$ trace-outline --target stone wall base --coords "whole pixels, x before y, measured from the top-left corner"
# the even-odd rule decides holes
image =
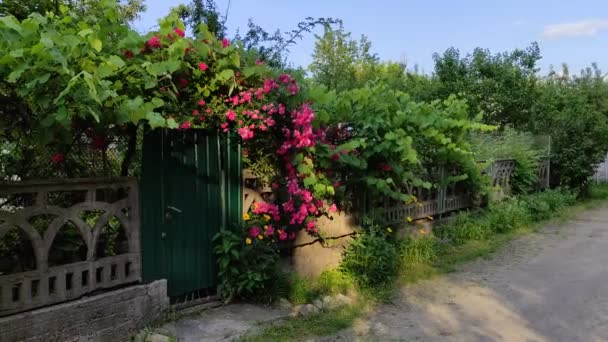
[[[136,285],[73,301],[31,311],[0,318],[0,342],[31,341],[74,341],[117,342],[128,341],[131,335],[153,322],[162,318],[169,305],[166,280],[159,280],[145,285]]]
[[[295,241],[292,259],[293,270],[298,276],[306,278],[316,278],[324,271],[332,269],[337,267],[342,259],[344,251],[349,245],[352,240],[352,235],[358,230],[358,224],[356,218],[342,212],[333,214],[331,218],[321,217],[317,222],[317,226],[327,239],[322,241],[309,235],[306,231],[299,231]]]

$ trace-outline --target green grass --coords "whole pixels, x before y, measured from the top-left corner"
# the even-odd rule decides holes
[[[267,326],[263,330],[259,335],[242,337],[241,341],[247,342],[268,341],[288,341],[301,340],[308,336],[323,336],[330,335],[347,328],[351,326],[354,320],[362,315],[368,306],[362,303],[323,313],[302,318],[291,319]]]

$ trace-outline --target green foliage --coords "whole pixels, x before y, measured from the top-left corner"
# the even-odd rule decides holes
[[[387,234],[384,230],[374,227],[368,231],[358,234],[346,251],[340,267],[345,273],[349,274],[363,287],[372,287],[390,283],[396,274],[399,266],[399,257],[397,247],[394,242],[387,238]]]
[[[409,265],[417,263],[430,262],[434,261],[437,256],[437,252],[439,247],[439,243],[434,235],[425,234],[420,236],[415,237],[411,236],[400,241],[399,249],[401,261],[403,265]]]
[[[202,98],[214,108],[215,115],[209,117],[205,124],[214,125],[224,105],[216,98],[250,86],[246,78],[259,81],[265,67],[254,64],[255,57],[244,52],[240,46],[233,44],[225,47],[203,25],[196,39],[179,37],[173,29],[184,27],[175,13],[160,21],[159,30],[144,36],[131,29],[124,19],[123,7],[111,0],[104,0],[91,5],[91,10],[82,11],[80,7],[59,6],[59,12],[42,15],[35,13],[20,21],[11,16],[1,17],[0,22],[0,95],[2,99],[0,109],[0,145],[9,151],[6,165],[19,165],[13,169],[28,170],[39,163],[53,170],[49,160],[51,155],[61,154],[66,162],[61,164],[67,176],[77,176],[80,172],[71,172],[83,166],[75,155],[75,147],[95,145],[94,140],[101,141],[102,160],[95,163],[108,170],[114,161],[104,148],[111,147],[119,152],[120,174],[126,175],[134,158],[138,144],[138,125],[146,124],[154,128],[163,127],[176,128],[186,120],[192,120],[192,112]],[[206,73],[199,69],[200,62],[205,62],[208,68]],[[157,39],[158,47],[145,43],[152,38]],[[25,171],[10,173],[23,176]],[[236,75],[242,75],[237,84]]]
[[[519,201],[521,200],[518,198],[513,199],[502,202],[490,208],[485,217],[487,226],[495,233],[504,234],[515,230],[524,226],[530,222],[530,213],[524,201]]]
[[[529,213],[531,220],[538,221],[549,219],[554,213],[567,206],[574,204],[576,199],[573,193],[554,190],[549,190],[524,197],[523,201]]]
[[[271,302],[277,294],[281,294],[275,281],[281,279],[282,275],[276,265],[278,258],[276,251],[268,244],[244,244],[242,234],[226,229],[222,229],[216,235],[213,240],[215,244],[214,251],[217,256],[218,266],[218,273],[220,281],[219,290],[222,297],[228,302],[234,299],[245,299],[260,302]]]
[[[180,5],[174,9],[180,16],[184,22],[186,22],[195,33],[199,33],[200,25],[204,24],[212,34],[213,33],[217,37],[225,37],[226,32],[225,17],[222,20],[220,11],[218,11],[216,2],[213,0],[192,0],[189,5]]]
[[[435,76],[440,84],[437,96],[441,98],[446,98],[452,94],[456,94],[460,97],[466,99],[473,115],[482,112],[486,123],[502,126],[509,124],[517,126],[528,121],[533,106],[536,100],[536,64],[541,57],[538,44],[534,43],[529,47],[523,50],[517,49],[511,52],[493,54],[488,50],[477,48],[472,54],[462,57],[457,49],[451,48],[441,55],[437,54],[433,55],[435,62]]]
[[[294,277],[291,282],[291,288],[289,296],[290,302],[295,305],[310,303],[316,299],[321,298],[328,295],[333,296],[339,294],[345,294],[351,291],[356,291],[357,285],[355,278],[351,274],[338,269],[334,269],[325,271],[317,278],[311,280]]]
[[[334,29],[329,24],[325,24],[323,37],[316,35],[317,40],[315,44],[315,49],[313,53],[313,60],[309,68],[312,73],[314,83],[324,86],[331,90],[335,90],[339,91],[356,88],[363,86],[367,80],[374,78],[375,71],[378,61],[378,57],[371,53],[371,44],[368,39],[363,35],[359,41],[352,40],[349,33],[345,32],[342,25]]]
[[[472,240],[483,240],[487,238],[491,235],[492,231],[486,220],[476,220],[472,214],[465,212],[458,214],[454,220],[434,230],[434,233],[441,239],[447,240],[457,245]]]
[[[543,144],[539,144],[539,139],[535,138],[531,133],[518,131],[512,128],[508,127],[503,130],[495,132],[472,133],[469,138],[477,160],[492,161],[503,159],[514,159],[515,165],[510,182],[513,194],[526,194],[536,190],[538,181],[538,175],[537,173],[539,164],[542,159],[548,157],[548,141]]]
[[[608,199],[608,183],[604,182],[602,183],[596,184],[591,187],[589,198],[592,199],[596,199],[600,200],[603,199]]]
[[[83,12],[98,11],[97,1],[83,0],[3,0],[0,4],[0,15],[6,16],[11,15],[20,20],[27,18],[30,14],[35,13],[43,15],[48,12],[52,12],[60,15],[62,7],[66,7]],[[140,13],[145,11],[144,0],[118,0],[116,1],[120,6],[121,13],[125,21],[130,21],[138,18]]]
[[[317,149],[317,153],[325,158],[320,167],[331,167],[339,173],[341,178],[347,180],[351,189],[369,188],[376,194],[386,196],[402,201],[410,200],[413,187],[429,188],[433,185],[425,175],[429,171],[425,166],[443,163],[458,170],[472,173],[454,175],[453,181],[464,180],[476,173],[475,161],[465,137],[468,132],[478,130],[488,130],[493,128],[469,119],[466,104],[454,98],[430,103],[412,101],[407,94],[391,89],[385,83],[342,92],[330,97],[321,97],[317,103],[320,118],[325,113],[332,113],[325,118],[336,127],[331,136],[337,145],[335,149]]]
[[[540,84],[541,94],[539,101],[535,105],[535,117],[529,123],[531,129],[538,132],[551,132],[552,139],[551,156],[551,170],[552,184],[569,188],[583,196],[587,195],[590,183],[590,178],[594,174],[596,165],[603,161],[608,150],[608,85],[599,69],[595,65],[576,77],[570,77],[565,69],[564,75],[559,77],[555,76],[549,78]]]
[[[574,204],[576,198],[571,192],[556,190],[547,190],[547,191],[516,197],[499,203],[480,214],[461,213],[455,219],[435,230],[435,234],[441,239],[459,245],[475,240],[480,241],[485,240],[496,234],[507,234],[539,221],[548,219],[567,206]]]
[[[301,318],[296,318],[276,323],[266,327],[259,335],[253,336],[246,336],[240,339],[245,342],[288,341],[297,341],[309,336],[327,336],[352,326],[353,321],[364,313],[364,306],[358,305],[353,306],[347,306],[327,312],[323,312],[317,315],[313,315]]]

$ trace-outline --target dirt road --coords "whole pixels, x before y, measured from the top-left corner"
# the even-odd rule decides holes
[[[320,339],[324,341],[491,341],[608,341],[608,206],[584,212],[565,224],[548,226],[539,233],[517,239],[489,259],[477,261],[463,266],[458,272],[403,288],[399,299],[389,305],[382,306],[364,318],[357,321],[352,328],[336,336]]]

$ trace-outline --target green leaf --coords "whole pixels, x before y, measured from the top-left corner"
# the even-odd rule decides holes
[[[224,70],[218,74],[218,78],[224,81],[234,77],[234,71],[231,69],[228,69]]]
[[[154,129],[158,127],[163,127],[167,125],[167,120],[158,113],[154,112],[150,112],[146,114],[146,119],[147,119],[150,126],[150,127]]]
[[[312,185],[317,183],[317,179],[316,179],[315,175],[311,175],[307,177],[305,177],[303,182],[305,187],[310,187]]]
[[[9,55],[12,57],[18,58],[23,56],[24,49],[20,48],[21,49],[18,49],[11,51]]]
[[[176,119],[170,118],[169,118],[165,121],[167,121],[167,127],[171,129],[175,129],[179,127],[179,126],[175,120]]]
[[[92,48],[99,52],[102,50],[102,42],[99,38],[93,37],[89,37],[89,42]]]
[[[54,43],[52,39],[48,33],[43,33],[42,32],[40,41],[44,47],[49,48],[53,47],[54,45]]]
[[[88,28],[86,29],[84,29],[78,32],[78,35],[82,37],[84,37],[93,33],[94,31],[92,29]]]
[[[125,63],[122,58],[116,55],[113,55],[109,57],[109,62],[117,68],[119,69],[124,67],[125,65]]]
[[[232,63],[235,67],[239,68],[240,66],[240,57],[238,53],[233,53],[230,57]]]
[[[250,67],[246,67],[243,71],[243,76],[247,78],[250,77],[256,73],[258,68],[254,66],[248,66]]]
[[[16,31],[20,33],[22,32],[22,29],[20,24],[15,17],[11,16],[2,16],[4,17],[0,17],[0,22],[7,26],[7,27]]]
[[[327,190],[327,187],[324,185],[320,183],[318,183],[314,185],[314,192],[316,196],[321,197],[325,195]]]
[[[18,80],[23,73],[28,67],[28,65],[24,63],[22,63],[13,70],[8,76],[8,82],[13,83]]]
[[[146,78],[144,85],[145,90],[146,89],[150,89],[156,87],[158,83],[156,78],[148,77],[150,78]]]

